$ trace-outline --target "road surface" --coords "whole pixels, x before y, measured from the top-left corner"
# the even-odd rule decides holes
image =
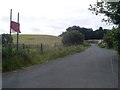
[[[3,74],[3,88],[118,88],[118,67],[117,56],[117,52],[110,50],[100,48],[96,45],[94,43],[91,47],[84,51],[83,52],[72,55],[66,56],[67,57],[57,59],[41,65],[37,65],[26,69],[15,72],[7,73]]]

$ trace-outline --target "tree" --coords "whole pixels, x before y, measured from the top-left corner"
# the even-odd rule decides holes
[[[101,14],[103,14],[108,17],[107,19],[103,19],[103,21],[110,23],[112,23],[118,26],[118,29],[114,29],[114,28],[110,31],[104,36],[104,41],[108,44],[106,45],[110,48],[114,48],[117,49],[117,50],[120,55],[120,1],[118,2],[106,2],[102,0],[100,1],[102,2],[96,2],[96,4],[92,5],[91,4],[89,10],[96,14],[96,15]]]
[[[104,29],[102,27],[98,27],[100,28],[98,29],[102,31]]]
[[[92,29],[84,28],[85,27],[82,28],[78,26],[71,26],[73,27],[68,27],[66,30],[66,32],[64,32],[59,36],[65,36],[63,35],[67,32],[76,31],[78,31],[78,33],[82,33],[84,35],[85,39],[85,40],[90,39],[91,39],[91,38],[93,35],[93,30]]]
[[[101,28],[103,27],[98,27],[100,28],[94,31],[94,35],[95,39],[103,39],[103,36],[107,34],[106,33],[109,31],[106,29]]]
[[[91,29],[86,28],[82,27],[82,28],[78,26],[71,26],[73,27],[69,27],[65,30],[67,31],[65,32],[64,32],[59,36],[63,36],[67,33],[66,32],[76,31],[78,31],[78,32],[83,34],[85,38],[85,40],[94,39],[102,39],[105,34],[106,34],[108,30],[106,29],[104,29],[101,27],[95,31],[94,31]]]
[[[82,44],[84,41],[84,35],[80,33],[77,31],[73,31],[69,32],[66,32],[66,33],[63,37],[62,41],[65,46],[68,46]]]
[[[97,14],[95,15],[102,14],[103,14],[109,18],[105,19],[104,17],[102,21],[109,22],[107,23],[112,23],[116,25],[118,25],[119,29],[120,27],[120,1],[118,2],[108,2],[101,0],[101,2],[98,2],[98,1],[93,5],[90,4],[90,6],[89,10],[93,12],[91,13]]]

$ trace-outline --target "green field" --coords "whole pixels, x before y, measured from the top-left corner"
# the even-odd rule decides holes
[[[3,60],[2,67],[3,67],[2,70],[4,72],[12,71],[15,70],[20,69],[33,65],[45,63],[51,60],[55,60],[57,58],[63,57],[71,54],[80,52],[84,50],[89,47],[86,45],[82,45],[72,46],[66,47],[62,45],[62,39],[61,37],[46,35],[19,35],[19,49],[20,50],[16,51],[16,35],[12,35],[13,39],[13,43],[15,44],[11,45],[11,52],[9,48],[10,47],[5,47],[1,50],[3,50],[2,56],[3,55],[4,58],[1,59],[3,59],[2,62]],[[23,49],[23,45],[24,43],[25,47]],[[42,47],[41,45],[42,42]]]
[[[61,40],[63,38],[60,37],[48,35],[36,35],[24,34],[20,34],[19,37],[19,43],[22,44],[33,44],[37,45],[38,44],[42,44],[40,43],[47,45],[52,45],[57,44],[58,45],[62,45]],[[16,43],[16,38],[17,36],[16,35],[12,35],[13,39],[13,42]]]

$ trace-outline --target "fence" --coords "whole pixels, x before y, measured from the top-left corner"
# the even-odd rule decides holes
[[[51,45],[47,45],[40,43],[42,44],[35,44],[37,45],[31,44],[19,44],[19,50],[24,50],[29,53],[41,53],[42,54],[47,52],[54,51],[57,49],[62,49],[63,47],[64,46],[55,44]],[[12,46],[15,50],[16,47],[16,44],[12,44]]]

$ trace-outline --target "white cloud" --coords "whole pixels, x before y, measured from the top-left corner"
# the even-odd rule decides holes
[[[23,35],[25,33],[30,34],[43,34],[58,35],[62,33],[65,29],[69,27],[69,26],[78,25],[82,27],[91,28],[95,29],[99,28],[99,26],[109,27],[111,26],[106,26],[104,22],[103,24],[101,21],[102,16],[100,16],[100,17],[93,14],[88,10],[89,6],[89,4],[95,3],[97,1],[95,0],[2,0],[0,4],[0,25],[1,25],[0,29],[0,33],[9,33],[9,19],[10,9],[13,9],[13,20],[16,21],[17,21],[17,12],[20,12],[20,17],[21,31]]]

